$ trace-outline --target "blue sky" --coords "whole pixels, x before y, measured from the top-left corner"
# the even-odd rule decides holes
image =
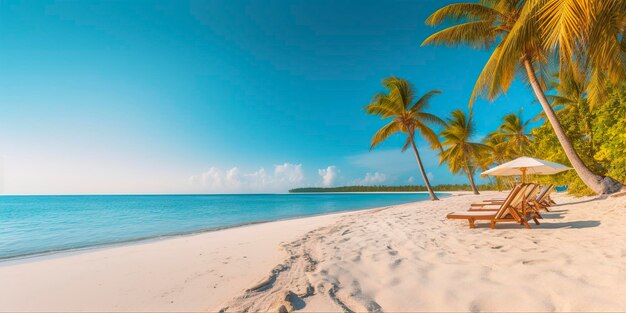
[[[0,164],[2,172],[1,191],[8,194],[280,192],[299,186],[422,183],[413,155],[399,152],[403,142],[401,134],[369,152],[369,139],[384,122],[361,111],[375,93],[382,90],[381,79],[393,75],[411,80],[420,95],[436,88],[444,92],[434,98],[429,111],[444,117],[455,108],[467,109],[468,96],[489,53],[464,48],[420,47],[421,41],[434,31],[423,20],[445,2],[441,1],[173,1],[1,1],[0,6]],[[475,106],[476,125],[481,135],[494,130],[502,116],[523,106],[527,118],[540,111],[529,90],[518,80],[506,94],[494,102],[478,101]],[[451,175],[422,140],[418,142],[433,183],[466,183],[466,177]]]

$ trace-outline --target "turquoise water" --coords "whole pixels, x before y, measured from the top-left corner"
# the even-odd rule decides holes
[[[422,193],[397,193],[393,194],[277,194],[255,195],[120,195],[76,196],[0,196],[0,259],[107,244],[215,229],[251,223],[318,214],[370,208],[426,200],[429,195]]]

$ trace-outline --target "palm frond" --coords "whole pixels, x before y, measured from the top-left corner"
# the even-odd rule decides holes
[[[414,117],[418,120],[422,121],[439,126],[444,126],[447,124],[442,119],[435,115],[430,113],[422,112],[414,112]]]
[[[429,143],[432,149],[435,149],[442,150],[441,142],[440,142],[439,138],[435,132],[430,128],[422,122],[421,121],[416,124],[416,130],[418,130],[423,138]]]
[[[502,46],[497,46],[492,53],[476,81],[469,100],[469,104],[470,110],[473,106],[473,104],[477,98],[482,96],[490,100],[494,99],[489,97],[485,95],[498,95],[501,89],[495,90],[490,90],[492,86],[499,86],[494,82],[494,78],[498,60],[499,60],[502,50]]]
[[[389,101],[384,94],[376,94],[373,99],[371,103],[363,108],[368,114],[381,116],[382,120],[396,115],[399,113],[394,107],[394,104]]]
[[[411,145],[412,141],[413,140],[411,136],[407,136],[407,138],[404,145],[403,146],[401,150],[401,152],[405,152]]]
[[[371,143],[370,150],[385,140],[390,136],[398,132],[402,132],[402,128],[400,124],[397,120],[394,120],[384,126],[376,132],[373,136],[371,140]]]
[[[421,46],[432,44],[440,45],[444,44],[449,47],[454,47],[467,44],[476,49],[488,49],[495,43],[498,33],[494,28],[492,21],[474,21],[452,26],[437,32],[428,37],[422,42]]]
[[[586,8],[588,4],[588,0],[547,0],[538,7],[537,16],[541,21],[539,24],[540,30],[544,40],[543,44],[546,49],[551,50],[558,49],[559,53],[559,63],[563,69],[569,67],[573,56],[577,51],[584,40],[585,25],[589,24],[587,11]]]
[[[589,32],[586,55],[591,74],[587,90],[589,94],[589,100],[592,107],[599,105],[606,99],[608,93],[607,88],[601,88],[602,85],[610,82],[614,84],[622,82],[626,79],[626,49],[624,41],[624,32],[626,29],[626,1],[620,0],[591,1],[591,10],[592,18],[589,27]]]
[[[482,3],[457,3],[453,4],[447,5],[431,14],[426,20],[425,23],[431,26],[435,26],[445,22],[452,22],[456,23],[467,20],[494,20],[503,15],[492,7],[490,7],[488,3],[480,4]]]
[[[587,94],[587,98],[592,108],[596,106],[605,102],[607,98],[608,94],[607,87],[608,81],[606,73],[598,69],[592,68],[591,73],[588,84],[586,90]]]
[[[412,102],[414,95],[414,91],[412,85],[406,80],[392,76],[383,80],[383,84],[389,91],[389,96],[390,100],[396,102],[397,106],[402,108],[402,112],[406,110]]]
[[[439,90],[433,90],[425,94],[417,101],[411,106],[410,111],[412,113],[424,110],[424,109],[428,108],[430,99],[431,99],[434,95],[443,93]]]

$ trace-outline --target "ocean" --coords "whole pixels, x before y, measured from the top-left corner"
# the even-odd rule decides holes
[[[0,196],[0,259],[4,259],[111,244],[212,230],[240,225],[298,217],[387,206],[429,199],[427,193],[325,193],[321,194],[258,194],[236,195],[91,195],[69,196]]]

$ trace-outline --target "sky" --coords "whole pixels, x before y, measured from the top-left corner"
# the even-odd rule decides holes
[[[261,1],[7,1],[0,2],[0,194],[282,193],[293,187],[319,186],[423,184],[413,153],[400,151],[405,138],[401,133],[370,151],[370,137],[386,122],[362,111],[376,92],[384,91],[380,81],[391,74],[412,81],[419,96],[434,89],[444,92],[434,97],[427,111],[446,118],[453,109],[468,110],[468,99],[476,79],[490,53],[467,48],[420,47],[421,42],[435,31],[423,21],[446,1],[325,1]],[[540,111],[528,88],[518,79],[505,95],[492,102],[478,100],[474,107],[478,139],[496,128],[503,115],[523,109],[528,119]],[[422,139],[416,141],[432,184],[467,183],[467,177],[451,174]]]

